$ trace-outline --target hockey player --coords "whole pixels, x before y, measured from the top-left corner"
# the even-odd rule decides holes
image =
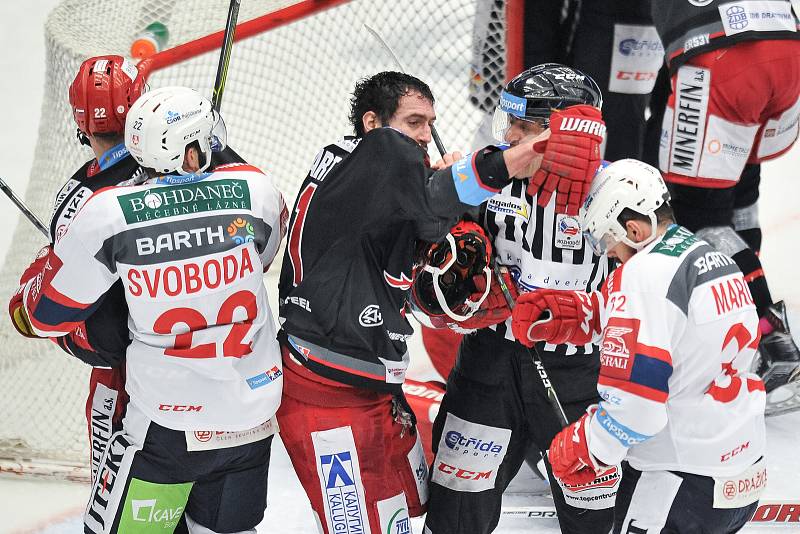
[[[597,175],[581,216],[582,226],[596,253],[615,258],[624,265],[613,272],[600,292],[539,290],[521,295],[513,312],[513,332],[526,346],[538,341],[583,343],[591,339],[601,342],[601,367],[597,388],[602,400],[554,439],[548,453],[554,474],[568,483],[580,484],[595,477],[599,469],[625,460],[615,508],[614,532],[734,532],[740,529],[754,512],[766,483],[764,406],[764,383],[749,371],[759,339],[758,318],[744,276],[733,260],[673,221],[667,189],[658,170],[634,159],[612,163]]]
[[[608,273],[609,261],[594,255],[582,238],[576,216],[559,212],[578,201],[601,163],[599,153],[604,128],[599,108],[602,102],[601,92],[592,79],[581,72],[558,64],[543,64],[527,70],[509,82],[501,94],[494,120],[496,138],[515,147],[527,135],[551,132],[540,170],[526,169],[519,171],[524,180],[514,181],[482,206],[480,222],[491,238],[497,264],[509,269],[519,292],[536,291],[540,288],[597,290]],[[492,532],[499,522],[502,494],[518,471],[531,446],[544,452],[561,427],[553,412],[527,349],[515,341],[510,324],[510,310],[502,299],[504,314],[497,308],[484,325],[467,324],[478,331],[464,338],[434,426],[435,459],[431,471],[431,497],[425,530],[432,534]],[[597,348],[589,343],[544,345],[541,358],[570,421],[576,421],[590,404],[597,402],[596,385],[599,362]],[[563,490],[551,476],[551,485],[562,531],[570,533],[606,533],[611,528],[613,497],[617,480],[616,474],[604,483]],[[569,170],[570,180],[551,173],[551,169]],[[572,194],[551,195],[555,183]]]
[[[352,97],[350,119],[355,135],[321,149],[301,187],[292,214],[280,282],[280,295],[285,391],[278,417],[285,446],[325,534],[359,529],[364,532],[407,531],[409,517],[423,514],[427,497],[427,465],[401,389],[409,359],[405,341],[413,333],[404,313],[417,240],[439,241],[459,215],[509,184],[512,176],[541,158],[531,136],[505,152],[491,146],[462,157],[459,153],[447,154],[436,172],[427,166],[427,149],[435,116],[433,95],[425,82],[398,72],[382,72],[358,82]]]
[[[784,303],[773,301],[758,255],[761,239],[757,208],[760,162],[774,158],[789,150],[797,138],[800,109],[800,35],[795,2],[780,0],[765,5],[755,2],[729,4],[718,1],[688,2],[681,0],[652,2],[653,19],[665,46],[672,87],[664,115],[660,139],[659,164],[672,193],[676,220],[735,261],[745,275],[759,315],[761,335],[759,372],[769,392],[800,377],[800,353],[789,332]]]
[[[271,436],[277,430],[272,418],[280,401],[282,375],[279,349],[261,274],[277,252],[287,214],[280,194],[260,171],[247,165],[222,166],[207,174],[212,151],[224,147],[224,125],[207,99],[188,88],[172,87],[149,92],[133,104],[126,122],[125,145],[139,164],[147,170],[148,181],[139,186],[107,188],[92,195],[54,246],[30,267],[15,298],[18,315],[24,318],[33,334],[45,337],[70,332],[98,306],[98,300],[118,279],[123,281],[133,338],[126,355],[128,406],[121,432],[114,434],[103,456],[84,519],[86,532],[126,532],[134,529],[171,530],[185,512],[190,532],[252,532],[263,516]]]
[[[89,58],[82,63],[69,89],[69,99],[81,143],[91,148],[96,158],[85,163],[61,188],[56,195],[50,225],[50,246],[63,236],[74,217],[93,192],[106,187],[141,182],[146,178],[144,171],[129,154],[124,144],[124,124],[129,108],[144,90],[145,80],[134,65],[120,56],[109,55]],[[117,282],[106,294],[97,311],[67,335],[52,338],[63,350],[94,366],[92,370],[86,407],[91,459],[91,476],[94,481],[100,459],[112,433],[120,427],[126,401],[124,391],[124,371],[120,364],[128,344],[127,309],[121,283]],[[15,320],[14,324],[23,335],[31,335],[24,325]]]
[[[96,157],[86,162],[61,188],[56,195],[50,225],[51,246],[64,234],[77,212],[94,191],[113,186],[138,184],[146,179],[146,174],[124,146],[124,125],[128,110],[144,90],[145,80],[135,66],[120,56],[110,55],[89,58],[82,63],[69,89],[69,99],[81,144],[90,146]],[[112,433],[120,429],[127,399],[124,389],[124,354],[130,342],[128,327],[128,310],[121,282],[117,281],[107,292],[97,310],[66,336],[51,338],[65,351],[92,366],[86,412],[90,450],[91,480],[95,477],[100,460]],[[242,161],[229,147],[222,152],[213,154],[212,163]]]

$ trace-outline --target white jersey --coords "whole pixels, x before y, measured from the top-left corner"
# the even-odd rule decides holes
[[[68,333],[97,307],[99,299],[117,279],[122,279],[129,310],[129,327],[133,340],[126,353],[127,389],[131,402],[157,423],[170,429],[234,431],[250,429],[272,417],[280,402],[282,383],[281,357],[262,275],[274,258],[284,232],[287,213],[282,196],[256,167],[235,164],[218,167],[215,172],[188,176],[164,176],[140,186],[108,188],[97,192],[84,205],[56,246],[44,273],[26,285],[24,301],[35,332],[46,337]]]
[[[603,290],[601,365],[598,388],[602,400],[589,428],[590,452],[606,464],[615,464],[625,458],[636,470],[672,470],[710,476],[731,476],[742,472],[765,453],[765,387],[759,377],[749,372],[758,343],[758,317],[744,277],[732,259],[716,251],[684,228],[673,224],[662,237],[649,245],[612,273]]]

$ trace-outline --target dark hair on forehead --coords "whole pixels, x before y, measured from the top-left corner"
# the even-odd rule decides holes
[[[366,112],[373,111],[377,116],[383,125],[386,125],[397,111],[401,97],[413,92],[418,93],[434,104],[435,100],[429,86],[417,78],[407,74],[391,71],[384,71],[358,81],[350,99],[350,110],[349,119],[356,136],[360,137],[364,135],[364,130],[362,118]]]

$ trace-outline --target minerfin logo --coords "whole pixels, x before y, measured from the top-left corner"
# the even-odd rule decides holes
[[[500,95],[499,106],[500,109],[505,112],[518,117],[524,117],[526,113],[526,108],[527,102],[525,98],[515,96],[503,90]]]

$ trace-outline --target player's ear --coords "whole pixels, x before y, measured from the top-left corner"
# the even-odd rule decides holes
[[[199,149],[193,145],[195,144],[191,144],[186,147],[185,152],[184,159],[183,170],[187,172],[195,172],[200,169],[201,165],[200,158],[201,160]]]
[[[362,117],[362,123],[364,130],[364,134],[376,128],[382,127],[381,121],[378,116],[374,111],[367,111]]]
[[[649,222],[639,221],[641,220],[632,219],[634,220],[628,220],[625,224],[628,236],[632,241],[637,243],[643,241],[648,238],[651,230]]]

